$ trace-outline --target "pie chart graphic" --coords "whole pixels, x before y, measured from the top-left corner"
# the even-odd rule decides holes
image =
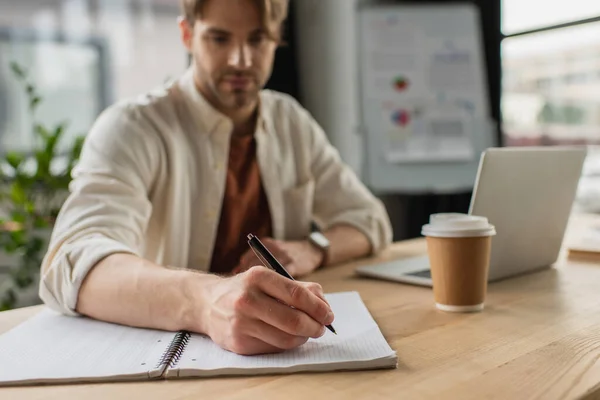
[[[392,117],[392,121],[394,125],[401,127],[406,127],[410,122],[410,115],[408,111],[406,110],[401,109],[393,112]]]
[[[395,90],[398,91],[404,91],[408,89],[409,83],[408,79],[404,77],[400,76],[394,79],[393,84]]]

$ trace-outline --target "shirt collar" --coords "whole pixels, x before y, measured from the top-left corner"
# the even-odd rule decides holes
[[[179,81],[179,85],[194,121],[198,126],[203,128],[202,131],[208,134],[214,133],[219,124],[225,123],[232,127],[231,120],[211,105],[206,99],[198,90],[195,84],[193,72],[193,67],[190,67],[182,76]],[[259,95],[259,112],[256,132],[268,131],[270,126],[268,118],[269,118],[267,100],[261,91]]]

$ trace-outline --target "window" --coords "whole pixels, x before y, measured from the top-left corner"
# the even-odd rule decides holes
[[[107,71],[103,69],[105,64],[105,48],[101,42],[70,42],[57,37],[39,37],[31,31],[15,30],[0,30],[0,133],[0,147],[4,152],[13,150],[27,152],[34,146],[34,138],[30,133],[31,125],[24,85],[17,79],[11,67],[13,61],[25,69],[39,92],[44,94],[36,116],[48,126],[55,126],[68,119],[68,128],[60,144],[64,147],[77,136],[85,132],[91,125],[99,112],[107,105],[106,80]]]
[[[600,144],[600,2],[585,0],[571,0],[564,2],[550,2],[539,0],[503,0],[502,28],[504,36],[502,47],[503,78],[502,103],[504,142],[506,146],[533,145],[588,144]]]
[[[178,1],[160,0],[0,0],[0,152],[30,150],[34,140],[24,95],[10,69],[10,62],[16,61],[27,69],[43,99],[37,115],[41,122],[51,126],[64,120],[68,121],[67,137],[85,134],[103,109],[117,101],[144,93],[181,74],[187,66],[187,54],[180,43],[177,20],[179,14]]]

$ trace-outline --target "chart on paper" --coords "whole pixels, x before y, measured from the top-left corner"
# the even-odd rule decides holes
[[[476,156],[476,149],[473,143],[473,119],[483,117],[487,112],[484,102],[480,100],[484,85],[478,63],[478,49],[474,47],[472,38],[466,38],[461,34],[449,35],[447,31],[430,26],[416,18],[423,11],[406,8],[401,12],[372,12],[364,14],[362,71],[364,83],[364,94],[370,103],[379,108],[381,119],[381,129],[376,130],[382,137],[382,151],[387,162],[394,163],[427,161],[426,162],[473,160]]]

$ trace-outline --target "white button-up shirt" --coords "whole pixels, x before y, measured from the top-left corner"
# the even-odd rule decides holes
[[[116,104],[103,112],[89,133],[78,164],[74,170],[69,196],[57,219],[47,253],[43,261],[40,295],[46,304],[59,311],[74,315],[80,286],[90,269],[104,258],[114,253],[131,253],[150,260],[158,264],[207,271],[210,265],[225,187],[226,168],[233,125],[229,119],[214,109],[198,92],[194,83],[192,71],[188,70],[176,83],[136,99]],[[371,194],[349,167],[342,162],[338,153],[314,119],[290,96],[264,89],[260,95],[259,118],[255,134],[257,142],[257,159],[271,214],[273,234],[276,239],[293,240],[307,238],[312,219],[325,228],[342,223],[356,227],[368,237],[375,253],[385,247],[392,237],[389,219],[381,202]]]

